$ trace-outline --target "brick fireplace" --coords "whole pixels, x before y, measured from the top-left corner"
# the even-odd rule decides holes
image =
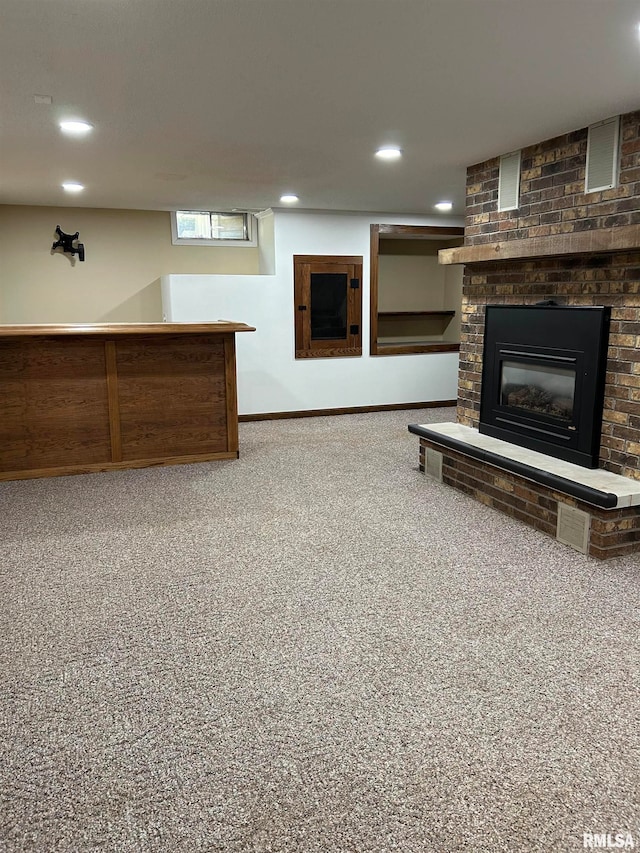
[[[467,172],[467,203],[464,247],[440,252],[441,263],[465,263],[458,391],[457,423],[477,430],[480,412],[485,310],[487,305],[532,305],[549,299],[570,306],[610,306],[611,316],[599,461],[600,469],[628,479],[640,494],[640,111],[621,116],[619,180],[615,189],[584,193],[588,128],[583,129],[522,149],[519,209],[502,212],[497,210],[499,157],[471,166]],[[556,523],[558,500],[590,514],[591,530],[588,553],[603,558],[640,550],[640,505],[595,510],[591,504],[551,486],[537,485],[455,449],[445,450],[429,439],[422,439],[422,451],[437,446],[444,454],[442,479],[482,500],[551,534]]]

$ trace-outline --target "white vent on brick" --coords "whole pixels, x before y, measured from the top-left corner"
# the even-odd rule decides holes
[[[519,200],[520,168],[521,152],[517,151],[501,156],[500,161],[498,195],[498,211],[517,209]]]
[[[588,136],[586,170],[585,192],[614,188],[617,184],[619,127],[619,115],[588,127]]]

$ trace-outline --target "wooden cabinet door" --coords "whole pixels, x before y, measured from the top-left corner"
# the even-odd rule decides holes
[[[362,257],[338,256],[294,256],[295,340],[295,358],[305,358],[359,356],[362,352]]]

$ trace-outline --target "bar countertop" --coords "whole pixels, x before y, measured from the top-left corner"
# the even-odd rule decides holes
[[[100,335],[104,336],[141,334],[145,335],[180,334],[226,334],[238,332],[255,331],[254,327],[239,322],[220,320],[213,322],[185,323],[160,322],[116,323],[76,324],[28,324],[0,325],[0,337],[29,337],[83,335]]]

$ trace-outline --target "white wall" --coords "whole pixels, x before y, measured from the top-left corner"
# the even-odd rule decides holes
[[[250,414],[449,400],[457,398],[458,353],[415,354],[403,356],[369,356],[369,264],[371,224],[447,225],[460,226],[460,220],[380,214],[340,214],[276,212],[274,234],[276,269],[275,275],[167,275],[162,282],[164,316],[167,321],[186,322],[226,319],[244,322],[256,327],[257,332],[237,334],[239,414]],[[355,358],[294,359],[294,305],[293,258],[294,254],[327,255],[363,255],[363,356]]]

